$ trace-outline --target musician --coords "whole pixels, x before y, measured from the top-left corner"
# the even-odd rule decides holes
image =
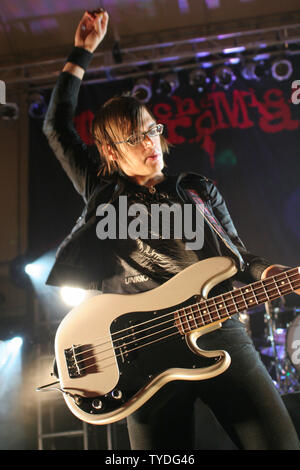
[[[213,183],[205,177],[195,174],[169,175],[164,164],[164,154],[169,152],[169,146],[162,134],[162,127],[148,109],[131,96],[112,97],[96,113],[92,130],[96,146],[87,146],[76,133],[73,122],[81,81],[96,49],[105,37],[108,23],[108,13],[98,10],[93,12],[85,12],[76,29],[74,47],[59,77],[51,98],[44,125],[44,132],[56,156],[86,204],[84,211],[71,233],[59,248],[55,264],[47,282],[51,285],[66,284],[115,293],[131,294],[150,290],[162,284],[186,267],[200,260],[214,256],[227,255],[234,257],[239,269],[236,279],[245,283],[253,282],[284,269],[248,252],[237,234],[223,198]],[[298,438],[284,405],[241,322],[235,316],[223,323],[223,327],[202,337],[199,343],[202,349],[224,349],[229,352],[232,362],[228,370],[214,379],[196,382],[173,382],[165,386],[144,405],[127,419],[131,449],[194,449],[194,403],[198,398],[209,407],[239,449],[299,449]],[[126,195],[129,206],[139,202],[149,208],[153,204],[192,203],[185,191],[191,187],[201,196],[232,242],[231,250],[208,224],[204,223],[204,244],[200,248],[186,249],[186,240],[155,238],[102,239],[97,234],[97,209],[102,203],[113,204],[116,209],[121,195]],[[214,294],[232,289],[232,281],[227,281],[213,289]],[[193,222],[197,211],[193,210],[192,216]]]

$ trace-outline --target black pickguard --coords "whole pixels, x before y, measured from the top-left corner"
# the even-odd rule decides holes
[[[173,311],[188,306],[198,301],[198,297],[194,296],[179,305],[170,308],[154,311],[126,313],[117,318],[111,325],[111,335],[113,339],[120,375],[118,383],[115,389],[122,392],[122,396],[119,400],[112,398],[111,393],[97,398],[101,399],[103,406],[100,410],[94,409],[91,404],[94,398],[84,398],[79,407],[90,413],[103,413],[111,411],[119,407],[121,403],[125,403],[134,395],[151,381],[157,375],[170,368],[185,368],[189,369],[210,366],[215,360],[201,357],[193,353],[186,343],[185,336],[180,334],[175,324]],[[172,335],[161,340],[161,338],[170,334]],[[162,324],[166,317],[168,323]],[[161,333],[162,329],[166,329],[165,333]],[[149,336],[143,340],[144,335]]]

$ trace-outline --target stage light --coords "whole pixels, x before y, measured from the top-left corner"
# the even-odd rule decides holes
[[[188,0],[178,0],[178,4],[180,12],[183,13],[188,13],[190,9],[189,5]]]
[[[162,94],[164,95],[171,96],[174,92],[179,86],[179,80],[177,75],[175,74],[167,74],[166,76],[160,79],[158,87],[157,92]]]
[[[252,62],[247,62],[243,67],[241,71],[242,76],[247,80],[254,80],[258,81],[262,79],[265,75],[267,75],[268,71],[267,67],[264,61],[250,61]]]
[[[25,272],[31,277],[37,278],[41,275],[42,269],[41,265],[37,263],[30,263],[25,266]]]
[[[0,367],[1,367],[6,363],[8,355],[7,352],[7,348],[6,343],[7,342],[0,340]]]
[[[292,65],[290,61],[286,59],[278,59],[273,62],[271,67],[271,71],[273,78],[279,81],[287,80],[291,75],[293,71],[293,69]]]
[[[208,51],[200,51],[198,52],[194,55],[198,58],[202,58],[205,57],[210,56],[211,53]]]
[[[78,305],[83,302],[86,296],[86,291],[83,289],[65,286],[61,288],[61,296],[64,302],[68,305],[73,307]]]
[[[43,119],[45,116],[47,110],[47,106],[43,95],[37,92],[33,93],[31,93],[28,98],[28,112],[29,116],[35,119]]]
[[[23,339],[20,337],[13,337],[8,343],[8,351],[11,353],[13,353],[19,350],[23,344]]]
[[[254,62],[255,61],[261,61],[268,60],[270,57],[270,53],[260,53],[253,57]]]
[[[238,57],[231,57],[227,59],[224,63],[226,65],[235,65],[239,63],[240,63],[240,58]]]
[[[191,86],[195,87],[199,93],[201,93],[205,90],[206,86],[210,83],[210,79],[207,75],[205,71],[200,69],[195,69],[197,70],[193,70],[190,74],[189,81]]]
[[[201,65],[202,68],[205,69],[213,67],[213,63],[211,62],[202,62]]]
[[[220,6],[220,0],[205,0],[205,1],[207,8],[212,9],[219,8]]]
[[[215,82],[225,89],[227,90],[233,83],[236,79],[236,77],[234,73],[230,68],[225,66],[221,66],[216,70],[215,75]]]
[[[10,340],[2,341],[0,341],[0,366],[1,368],[9,362],[12,358],[12,357],[16,355],[20,349],[23,343],[23,339],[20,337],[15,337]]]
[[[225,48],[223,51],[224,54],[231,54],[243,52],[245,51],[245,47],[243,46],[237,46],[239,47]]]
[[[140,102],[142,103],[146,103],[151,99],[152,95],[152,89],[150,81],[147,79],[141,79],[136,82],[134,86],[131,94]]]

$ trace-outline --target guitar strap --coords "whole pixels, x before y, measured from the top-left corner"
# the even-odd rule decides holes
[[[195,204],[197,209],[202,215],[204,219],[220,238],[230,251],[238,258],[240,267],[243,271],[245,262],[244,261],[240,253],[237,248],[233,243],[228,235],[223,228],[219,222],[212,213],[196,191],[192,189],[186,189],[186,191],[189,196]]]

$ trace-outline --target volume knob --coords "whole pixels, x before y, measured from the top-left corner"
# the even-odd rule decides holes
[[[83,402],[83,401],[82,397],[78,395],[74,395],[74,400],[76,404],[76,405],[80,406]]]
[[[103,404],[101,400],[96,398],[96,400],[95,398],[92,402],[92,406],[93,408],[98,410],[102,408],[103,406]]]
[[[111,393],[111,397],[114,399],[118,400],[122,398],[122,391],[118,389],[114,389]]]

